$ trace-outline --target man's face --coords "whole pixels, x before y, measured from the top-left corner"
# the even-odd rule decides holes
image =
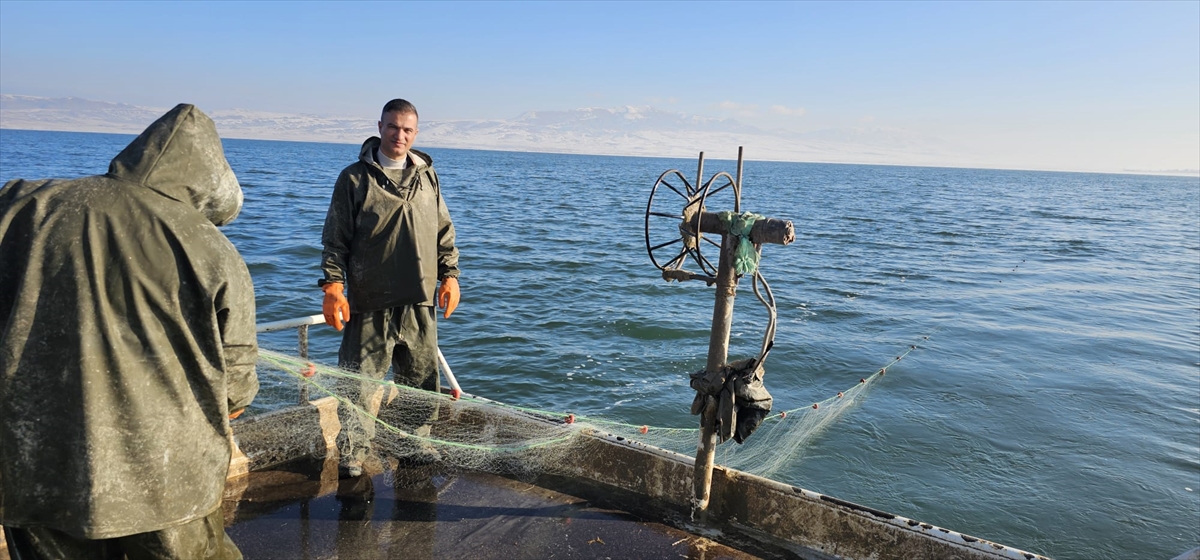
[[[381,150],[384,155],[393,160],[400,160],[406,156],[418,133],[418,117],[413,113],[388,112],[383,114],[378,126],[381,140]]]

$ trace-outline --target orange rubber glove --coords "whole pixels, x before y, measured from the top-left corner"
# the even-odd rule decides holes
[[[459,285],[456,277],[443,278],[438,292],[438,305],[445,310],[443,318],[449,318],[459,303],[460,299],[460,294]]]
[[[241,414],[245,412],[245,408],[244,408],[231,412],[228,416],[230,420],[232,420],[238,418]]]
[[[348,301],[343,294],[344,283],[326,283],[322,288],[325,294],[323,304],[323,313],[326,323],[339,331],[343,329],[343,322],[348,320],[350,316],[350,310]]]

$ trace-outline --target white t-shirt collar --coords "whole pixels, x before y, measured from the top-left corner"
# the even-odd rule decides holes
[[[408,159],[407,154],[399,160],[394,160],[384,155],[381,149],[377,149],[376,153],[376,157],[381,167],[385,169],[405,169],[408,165]]]

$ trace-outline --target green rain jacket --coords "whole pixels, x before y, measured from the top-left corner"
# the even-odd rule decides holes
[[[352,313],[368,312],[404,305],[434,305],[437,280],[459,275],[455,233],[430,156],[417,150],[409,150],[409,165],[402,170],[384,170],[373,157],[380,144],[379,137],[372,137],[362,144],[359,161],[345,168],[336,182],[322,235],[324,249],[322,255],[323,283],[342,282],[347,285],[348,300]]]
[[[250,275],[237,250],[216,227],[232,220],[241,208],[242,194],[211,119],[190,105],[179,105],[151,125],[111,162],[108,174],[71,180],[10,180],[0,193],[0,524],[17,527],[50,527],[81,538],[100,539],[153,531],[204,517],[220,505],[231,454],[229,412],[249,405],[258,390],[254,295]]]

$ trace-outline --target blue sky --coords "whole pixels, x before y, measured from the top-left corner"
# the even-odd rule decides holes
[[[570,2],[548,3],[234,3],[108,3],[16,2],[0,0],[0,93],[55,97],[67,96],[161,107],[186,100],[207,109],[242,109],[372,118],[384,100],[401,95],[417,104],[423,119],[511,119],[526,111],[643,105],[700,116],[731,117],[762,128],[802,132],[880,128],[1031,158],[1058,150],[1080,160],[1129,156],[1130,165],[1200,169],[1200,2],[934,3],[696,3]]]

